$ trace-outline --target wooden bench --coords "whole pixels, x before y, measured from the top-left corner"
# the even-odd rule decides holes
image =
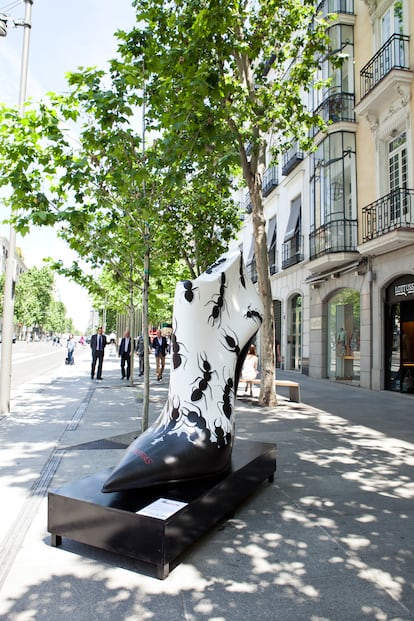
[[[289,380],[275,380],[275,387],[281,386],[282,387],[289,387],[289,398],[290,400],[298,403],[301,402],[300,388],[300,384],[298,382],[294,382]],[[252,384],[261,384],[261,379],[252,380]],[[241,380],[242,384],[244,380]]]

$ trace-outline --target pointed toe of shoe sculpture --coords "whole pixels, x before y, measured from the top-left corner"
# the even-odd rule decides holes
[[[234,401],[241,367],[250,342],[262,323],[262,304],[253,284],[245,273],[241,253],[226,254],[195,280],[179,282],[176,288],[174,304],[170,383],[167,401],[157,421],[132,443],[103,486],[102,492],[120,491],[215,476],[226,472],[230,465],[234,436]]]

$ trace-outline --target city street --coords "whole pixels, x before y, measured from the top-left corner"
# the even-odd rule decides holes
[[[66,355],[65,340],[60,346],[53,346],[52,341],[38,341],[25,343],[27,341],[16,341],[12,347],[12,375],[11,386],[12,390],[16,390],[21,385],[31,381],[33,378],[45,375],[50,373],[64,362]],[[88,345],[82,346],[78,345],[74,356],[82,356],[90,350]],[[1,358],[1,344],[0,346],[0,360]]]

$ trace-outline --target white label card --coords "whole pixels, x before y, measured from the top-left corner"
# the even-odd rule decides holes
[[[183,502],[164,498],[160,498],[155,501],[144,507],[135,513],[137,514],[152,517],[164,520],[166,519],[187,505],[188,503]]]

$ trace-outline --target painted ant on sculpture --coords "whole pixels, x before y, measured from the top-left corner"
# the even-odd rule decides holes
[[[187,361],[187,357],[182,354],[180,350],[183,348],[187,351],[187,350],[183,344],[177,340],[175,332],[174,331],[171,335],[172,359],[173,369],[177,369],[184,361],[183,368],[184,368]]]
[[[225,437],[225,433],[222,427],[221,426],[217,426],[215,422],[214,424],[214,432],[216,436],[217,442],[218,447],[221,448],[225,446],[226,444]]]
[[[170,415],[173,420],[176,421],[178,420],[181,414],[180,409],[180,400],[178,396],[171,398],[171,406],[172,406]],[[178,405],[174,405],[174,398],[176,398],[177,399]]]
[[[240,349],[238,340],[237,336],[235,332],[229,328],[233,334],[234,336],[224,333],[224,337],[226,344],[222,343],[227,350],[236,354],[237,358],[240,354]]]
[[[243,288],[246,288],[246,284],[244,275],[243,270],[243,256],[241,253],[240,257],[239,270],[240,282]]]
[[[232,395],[234,387],[234,381],[230,376],[225,383],[223,393],[223,401],[219,402],[222,407],[222,411],[228,420],[231,418],[233,409],[232,408]]]
[[[244,316],[246,318],[250,318],[252,319],[260,326],[263,321],[263,315],[256,310],[252,310],[250,304],[246,313]]]
[[[202,432],[203,436],[206,440],[210,440],[211,432],[207,427],[207,423],[205,418],[201,414],[201,409],[197,406],[192,404],[191,407],[194,409],[183,408],[182,412],[186,419],[186,425],[189,427],[196,427]],[[199,435],[192,433],[189,437],[190,440],[195,442],[199,439]]]
[[[212,370],[210,364],[207,359],[206,354],[204,359],[202,353],[199,356],[199,368],[202,373],[202,377],[196,378],[193,383],[198,382],[198,386],[193,389],[191,396],[191,401],[198,401],[204,396],[205,399],[205,392],[209,387],[211,392],[211,387],[209,384],[212,378],[212,374],[217,372]]]
[[[219,319],[219,328],[221,324],[221,316],[222,310],[225,305],[224,294],[227,287],[226,283],[226,275],[222,271],[220,281],[221,281],[219,293],[213,295],[212,299],[208,301],[206,305],[209,304],[213,304],[213,308],[211,313],[208,319],[208,323],[212,326],[214,326],[216,320]]]
[[[169,396],[167,403],[167,407],[169,414],[169,421],[165,426],[161,425],[158,431],[155,435],[155,437],[161,437],[166,434],[173,430],[176,426],[181,416],[180,405],[180,400],[177,395],[171,398]]]
[[[182,281],[183,286],[185,290],[184,295],[184,296],[187,301],[191,303],[193,301],[194,295],[194,291],[198,290],[198,287],[193,287],[193,282],[190,280],[184,280],[186,281]]]

